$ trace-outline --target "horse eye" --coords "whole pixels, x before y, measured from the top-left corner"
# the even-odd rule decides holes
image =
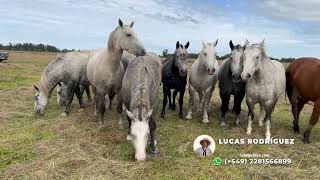
[[[129,32],[127,35],[127,37],[131,37],[132,36]]]
[[[204,53],[205,57],[207,54],[208,53]]]
[[[256,59],[259,59],[259,56],[257,56]]]

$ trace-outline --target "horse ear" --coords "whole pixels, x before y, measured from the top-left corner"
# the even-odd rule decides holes
[[[150,120],[148,119],[152,116],[153,110],[152,108],[151,110],[149,110],[145,118],[146,120]]]
[[[189,44],[189,40],[184,47],[185,47],[186,50],[188,48],[190,43]]]
[[[234,45],[232,41],[233,40],[230,40],[229,45],[232,51],[233,49],[234,51]]]
[[[131,120],[134,120],[134,116],[133,113],[129,112],[131,111],[126,110],[126,112],[128,116]]]
[[[119,21],[117,22],[119,22],[119,26],[122,27],[123,27],[123,23],[121,19],[119,17]]]
[[[212,44],[216,47],[218,43],[218,37],[215,42],[215,43]]]
[[[132,28],[134,24],[134,21],[133,21],[128,25]]]
[[[261,48],[264,48],[264,43],[265,39],[264,38],[260,44],[259,44]]]
[[[201,42],[203,46],[204,49],[206,47],[206,43],[202,41]]]
[[[176,49],[178,49],[180,45],[178,40],[176,44]]]
[[[33,85],[35,90],[38,91],[39,91],[39,88],[35,85]]]
[[[245,46],[249,46],[249,42],[246,38],[245,45]]]

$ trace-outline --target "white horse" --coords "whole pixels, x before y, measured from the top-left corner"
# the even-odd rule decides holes
[[[119,26],[115,30],[111,32],[108,42],[108,48],[96,51],[91,53],[90,56],[89,62],[87,66],[87,75],[90,82],[91,83],[94,96],[95,106],[95,113],[97,108],[99,108],[100,118],[100,127],[104,126],[105,101],[105,95],[116,94],[117,96],[118,104],[117,109],[118,113],[122,113],[122,104],[120,91],[123,77],[124,73],[124,69],[121,62],[121,58],[124,50],[134,54],[139,55],[138,56],[147,54],[142,44],[139,40],[136,34],[132,31],[133,22],[129,25],[124,25],[122,21],[119,18]],[[119,118],[119,124],[121,121],[121,115]]]
[[[266,134],[265,132],[266,139],[270,139],[271,135],[270,130],[271,119],[271,115],[273,111],[279,97],[284,93],[285,89],[285,68],[280,62],[276,61],[270,59],[265,52],[264,47],[264,40],[259,44],[255,44],[246,46],[241,58],[241,64],[242,68],[241,77],[242,79],[247,81],[246,88],[246,100],[249,111],[248,116],[248,121],[247,134],[250,135],[252,130],[252,122],[254,118],[254,105],[258,103],[260,104],[260,111],[259,126],[263,126],[263,119],[266,127]]]
[[[192,119],[192,111],[194,104],[194,99],[195,91],[197,91],[199,95],[199,100],[200,104],[198,110],[203,110],[203,123],[209,123],[208,116],[208,111],[211,97],[214,90],[217,79],[219,66],[218,62],[216,58],[216,50],[215,48],[218,42],[218,38],[213,44],[209,43],[202,42],[203,47],[197,59],[193,64],[191,68],[191,73],[189,77],[189,93],[190,97],[189,102],[189,110],[186,119]]]

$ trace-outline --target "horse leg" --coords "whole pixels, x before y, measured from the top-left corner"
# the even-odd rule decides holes
[[[179,102],[179,109],[180,107],[179,116],[181,118],[183,118],[183,99],[185,91],[185,88],[184,88],[180,91]]]
[[[190,84],[189,85],[189,89],[188,87],[189,91],[189,97],[190,95],[189,100],[189,109],[187,114],[186,119],[192,119],[192,111],[194,107],[194,101],[195,91],[194,87]]]
[[[214,87],[210,87],[203,92],[205,92],[203,100],[203,118],[202,122],[205,123],[209,123],[208,117],[208,113],[209,105],[211,99],[212,93],[214,89]]]
[[[203,93],[200,89],[200,91],[197,91],[199,96],[199,102],[197,110],[197,112],[201,112],[203,107]]]
[[[225,126],[225,115],[227,112],[229,108],[230,93],[226,92],[224,93],[220,92],[221,102],[222,100],[221,110],[222,114],[221,115],[221,126]]]
[[[83,90],[82,86],[79,85],[75,87],[75,93],[78,99],[80,108],[79,111],[79,112],[83,111],[84,107],[83,97],[83,93],[84,89]]]
[[[260,127],[264,125],[264,122],[266,114],[265,108],[260,104],[260,113],[258,122],[258,126],[260,126]]]
[[[129,116],[127,116],[128,124],[128,134],[126,139],[129,140],[131,140],[132,139],[131,134],[131,118],[130,120]]]
[[[265,116],[264,120],[266,129],[265,137],[266,139],[270,139],[271,137],[270,129],[271,125],[271,119],[272,113],[276,104],[277,100],[276,98],[274,101],[269,100],[264,103],[263,107],[265,111]],[[260,105],[261,107],[261,104]]]
[[[234,110],[236,117],[236,125],[239,126],[240,122],[240,116],[241,108],[241,104],[243,100],[245,95],[245,91],[244,91],[242,92],[241,92],[235,95],[234,98]]]
[[[106,100],[105,95],[104,93],[98,91],[97,94],[97,106],[99,110],[100,116],[100,122],[99,129],[100,129],[104,128],[105,124],[104,119],[104,114],[106,110],[105,101]]]
[[[318,121],[320,114],[320,99],[319,99],[315,101],[313,110],[312,115],[310,119],[309,124],[305,132],[304,133],[304,137],[303,142],[306,143],[310,143],[310,138],[309,140],[310,133],[313,127]]]
[[[290,100],[292,107],[292,113],[294,118],[293,123],[293,128],[294,132],[299,133],[300,131],[298,122],[299,120],[299,110],[298,106],[299,100],[298,101],[299,95],[298,91],[294,88],[292,88],[290,96],[289,95],[288,93],[289,99]]]
[[[84,85],[84,88],[86,92],[89,103],[90,101],[91,103],[92,99],[90,91],[90,86],[88,85]]]
[[[173,103],[172,106],[172,110],[175,110],[176,108],[176,101],[175,101],[178,91],[176,90],[174,90],[173,95],[173,101],[172,99]]]
[[[161,116],[159,117],[164,118],[165,113],[165,109],[168,102],[167,98],[168,94],[168,90],[169,91],[171,90],[169,89],[164,86],[163,87],[163,91],[164,95],[163,99],[164,97],[163,101],[163,105],[161,115]]]
[[[248,123],[247,130],[246,134],[249,135],[251,135],[252,129],[252,122],[254,119],[254,107],[255,103],[251,100],[253,99],[247,97],[246,102],[247,102],[248,110]]]
[[[169,109],[172,109],[173,108],[171,96],[171,91],[168,91],[169,107]]]
[[[67,93],[66,104],[65,111],[60,115],[62,116],[66,116],[70,113],[71,109],[71,104],[73,100],[74,93],[75,87],[76,89],[76,85],[75,83],[71,83],[66,86],[68,86]]]
[[[98,113],[97,107],[98,103],[97,90],[93,85],[92,88],[94,100],[94,114],[93,112],[94,116],[97,116],[97,111]]]
[[[109,103],[108,108],[111,112],[112,108],[112,103],[115,96],[115,93],[113,92],[111,92],[108,94],[109,98]],[[117,98],[118,100],[118,97]]]
[[[156,134],[156,123],[153,116],[152,115],[149,121],[150,134],[151,140],[150,140],[151,156],[153,157],[157,157],[159,156],[159,152],[157,147]]]
[[[123,129],[122,113],[123,110],[122,105],[122,97],[120,89],[117,94],[117,106],[116,108],[118,116],[118,124],[120,129]],[[111,105],[111,101],[110,99],[110,103]]]

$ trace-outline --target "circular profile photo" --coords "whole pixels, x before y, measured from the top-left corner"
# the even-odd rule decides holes
[[[215,149],[215,142],[212,137],[211,137],[207,135],[200,135],[195,139],[193,147],[194,151],[195,152],[197,156],[202,157],[206,157],[210,156],[214,153]]]

